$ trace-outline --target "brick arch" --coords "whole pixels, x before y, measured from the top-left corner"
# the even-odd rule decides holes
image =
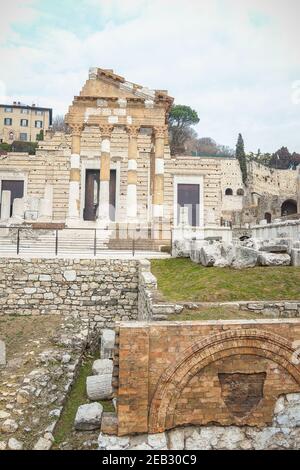
[[[292,355],[294,350],[290,342],[281,336],[269,332],[265,330],[247,329],[240,329],[227,331],[209,336],[195,343],[183,352],[181,357],[176,363],[165,370],[160,377],[154,396],[151,403],[149,415],[149,432],[154,433],[161,432],[168,428],[174,427],[174,419],[175,409],[177,401],[188,382],[201,370],[208,365],[220,359],[236,355],[254,355],[269,359],[281,366],[293,377],[296,382],[300,384],[300,368],[291,362]]]

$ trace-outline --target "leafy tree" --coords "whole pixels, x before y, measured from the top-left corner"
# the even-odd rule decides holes
[[[281,147],[281,148],[277,150],[274,154],[272,154],[270,161],[270,167],[278,169],[295,169],[300,163],[300,154],[296,153],[297,152],[290,153],[287,147]]]
[[[191,126],[197,124],[200,120],[196,111],[192,109],[188,106],[182,105],[174,105],[171,109],[169,115],[168,122],[169,120],[170,146],[172,155],[186,151],[185,150],[185,144],[187,140],[191,137],[192,131]]]
[[[44,139],[44,132],[42,128],[39,133],[36,137],[37,141],[43,141]]]
[[[244,142],[241,134],[239,134],[237,143],[236,148],[236,158],[238,159],[242,175],[242,179],[244,184],[248,183],[247,182],[247,168],[246,157],[244,147]]]

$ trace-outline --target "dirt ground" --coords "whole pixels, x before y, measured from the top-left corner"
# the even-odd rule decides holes
[[[6,448],[11,437],[20,441],[25,449],[32,449],[41,437],[53,440],[52,430],[59,417],[69,391],[73,382],[86,345],[87,331],[79,318],[71,316],[53,315],[20,317],[4,315],[0,317],[0,339],[5,340],[7,365],[0,368],[0,448]],[[13,420],[15,428],[10,430],[4,429],[7,420]]]

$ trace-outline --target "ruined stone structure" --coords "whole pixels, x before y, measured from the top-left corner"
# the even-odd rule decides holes
[[[0,157],[0,186],[1,204],[0,219],[1,225],[21,224],[25,222],[44,224],[60,224],[67,227],[101,229],[110,229],[109,238],[113,239],[120,226],[128,230],[139,228],[139,238],[160,239],[160,245],[168,244],[177,237],[176,227],[197,227],[198,238],[219,237],[228,242],[232,239],[225,229],[229,224],[238,225],[256,223],[265,218],[269,221],[279,216],[297,212],[297,193],[300,183],[295,170],[274,170],[252,163],[248,166],[248,186],[243,185],[239,164],[235,158],[219,158],[183,156],[171,156],[168,141],[168,113],[173,101],[166,90],[152,90],[127,81],[110,70],[93,68],[79,95],[75,97],[65,118],[70,130],[69,134],[48,132],[34,155],[11,153]],[[120,248],[120,243],[110,247]]]
[[[247,164],[248,174],[248,181],[246,187],[242,181],[242,177],[238,161],[235,159],[221,159],[221,166],[222,215],[225,220],[229,220],[235,225],[255,224],[264,219],[269,223],[274,219],[284,216],[289,216],[298,212],[299,208],[298,198],[299,188],[299,172],[292,170],[278,170],[266,167],[255,162],[251,162]]]
[[[217,424],[221,426],[272,426],[275,405],[280,395],[300,392],[300,369],[297,357],[297,348],[300,329],[300,319],[282,320],[229,321],[138,323],[120,323],[118,330],[118,383],[116,393],[117,398],[118,432],[120,436],[135,433],[159,433],[169,429],[184,425],[200,425]]]

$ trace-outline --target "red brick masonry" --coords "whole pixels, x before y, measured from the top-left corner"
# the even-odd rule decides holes
[[[300,391],[300,369],[295,352],[300,346],[296,344],[300,339],[300,320],[296,319],[239,321],[171,322],[150,323],[138,322],[122,322],[118,324],[119,340],[119,371],[117,395],[118,399],[118,434],[123,435],[135,433],[156,433],[178,426],[188,424],[204,425],[210,423],[225,425],[271,425],[275,402],[280,395]]]

